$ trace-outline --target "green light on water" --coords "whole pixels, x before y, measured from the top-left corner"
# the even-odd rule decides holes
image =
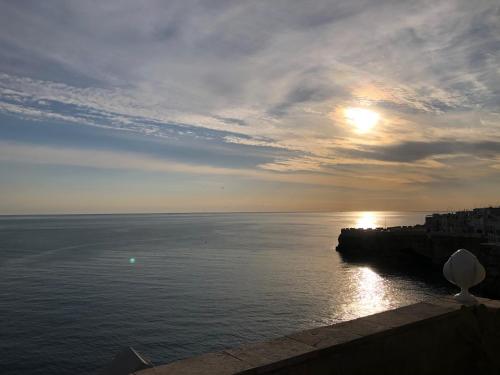
[[[130,264],[134,264],[136,261],[136,259],[134,257],[130,257],[132,258],[129,258],[129,262]]]

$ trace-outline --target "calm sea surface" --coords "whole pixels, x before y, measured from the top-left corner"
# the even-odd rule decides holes
[[[47,216],[43,217],[0,217],[0,368],[2,374],[94,374],[107,365],[122,347],[131,345],[158,364],[197,354],[278,336],[295,331],[346,320],[422,300],[433,300],[450,291],[445,285],[425,275],[410,275],[346,262],[334,251],[341,227],[358,227],[405,225],[423,223],[424,213],[382,212],[384,213],[349,213],[118,215]]]

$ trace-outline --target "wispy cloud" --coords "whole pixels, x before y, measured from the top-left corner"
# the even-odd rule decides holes
[[[190,138],[205,141],[216,150],[222,143],[241,149],[241,154],[266,152],[266,159],[241,172],[247,176],[312,181],[305,173],[314,174],[319,184],[330,183],[333,175],[345,186],[354,186],[356,179],[414,182],[423,186],[450,175],[457,157],[469,157],[480,163],[484,172],[493,177],[497,173],[500,131],[500,4],[490,0],[470,2],[461,0],[397,2],[386,0],[364,1],[260,1],[248,2],[219,0],[197,1],[152,1],[145,4],[131,1],[92,3],[72,1],[49,1],[0,2],[0,113],[43,122],[87,125],[154,138]],[[358,135],[345,121],[342,110],[350,105],[366,107],[381,113],[381,120],[374,133]],[[171,161],[194,174],[220,167],[207,159],[198,171],[180,155]],[[157,160],[142,160],[144,169],[150,164],[159,167]],[[464,178],[473,173],[472,164],[462,170]],[[216,169],[210,172],[234,173],[228,162],[228,171]]]
[[[385,189],[390,186],[399,185],[404,186],[415,182],[415,176],[409,175],[392,176],[385,173],[375,177],[369,174],[359,175],[357,180],[353,179],[353,173],[349,171],[330,171],[330,173],[310,173],[311,168],[295,168],[308,173],[272,173],[273,168],[254,169],[215,167],[210,165],[182,163],[172,160],[131,152],[104,151],[96,149],[91,149],[39,146],[27,144],[8,142],[0,142],[0,161],[20,163],[58,165],[117,170],[134,170],[155,172],[223,176],[231,176],[255,180],[282,182],[303,185],[313,185],[337,187],[359,188],[359,180],[370,181],[369,190]],[[425,180],[421,176],[419,180]]]

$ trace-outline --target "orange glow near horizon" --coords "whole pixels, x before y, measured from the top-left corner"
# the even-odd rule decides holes
[[[355,225],[356,228],[361,228],[366,229],[371,228],[375,228],[378,226],[377,223],[378,219],[376,214],[373,212],[361,212],[359,217],[357,219]]]

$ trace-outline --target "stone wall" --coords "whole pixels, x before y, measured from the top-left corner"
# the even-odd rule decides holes
[[[484,281],[476,287],[477,291],[486,296],[496,297],[500,297],[500,244],[482,244],[478,252],[474,252],[478,259],[485,268],[486,272],[486,277]]]
[[[271,374],[275,375],[390,374],[398,375],[403,374],[496,374],[500,372],[500,301],[482,300],[483,305],[462,307],[450,300],[444,300],[439,304],[420,303],[342,323],[295,333],[287,336],[264,342],[195,357],[135,373],[137,375],[194,375]]]

